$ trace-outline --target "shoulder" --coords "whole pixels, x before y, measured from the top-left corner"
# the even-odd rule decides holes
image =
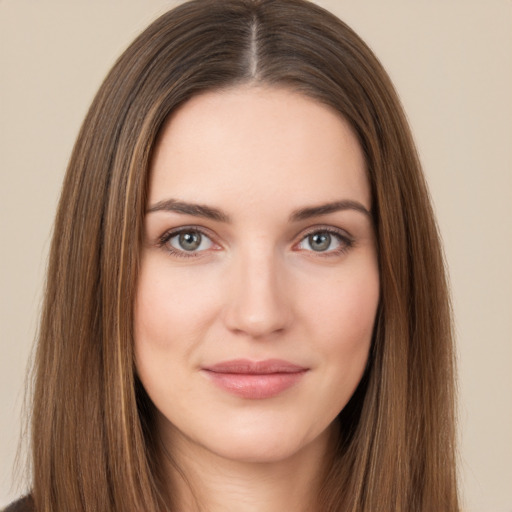
[[[14,502],[1,511],[3,512],[35,512],[34,505],[31,496],[27,496]]]

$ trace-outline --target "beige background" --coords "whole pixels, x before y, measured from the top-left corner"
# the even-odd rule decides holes
[[[417,140],[438,215],[451,274],[458,343],[460,379],[460,467],[462,492],[468,512],[512,512],[512,206],[512,0],[325,0],[320,2],[354,27],[383,61],[400,93]],[[35,331],[52,220],[64,169],[80,123],[99,84],[116,57],[142,28],[176,2],[161,0],[60,0],[0,0],[0,217],[1,221],[0,306],[1,357],[0,369],[0,507],[24,490],[24,486],[12,486],[12,467],[19,433],[25,369]]]

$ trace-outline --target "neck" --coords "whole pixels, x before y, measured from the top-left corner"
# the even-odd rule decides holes
[[[281,512],[286,509],[296,512],[312,512],[316,510],[319,487],[324,473],[326,456],[330,443],[330,436],[327,432],[285,459],[266,461],[248,461],[227,459],[200,446],[194,445],[174,431],[172,436],[166,436],[165,446],[172,447],[172,459],[165,455],[165,468],[176,507],[180,512],[224,512],[228,511],[247,512]]]

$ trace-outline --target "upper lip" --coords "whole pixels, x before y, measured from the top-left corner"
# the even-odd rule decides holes
[[[236,359],[234,360],[224,361],[202,368],[205,370],[217,373],[246,374],[256,374],[291,373],[297,373],[307,370],[307,368],[281,359],[270,359],[259,361],[253,361],[246,359]]]

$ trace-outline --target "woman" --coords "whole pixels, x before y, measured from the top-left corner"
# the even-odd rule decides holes
[[[33,485],[30,499],[16,505],[20,510],[191,511],[205,510],[410,511],[458,511],[454,458],[453,405],[453,360],[448,299],[439,240],[423,177],[407,124],[389,78],[366,45],[343,23],[317,6],[300,0],[198,0],[181,5],[154,22],[121,56],[102,86],[84,122],[69,165],[56,220],[38,347],[32,425]]]

